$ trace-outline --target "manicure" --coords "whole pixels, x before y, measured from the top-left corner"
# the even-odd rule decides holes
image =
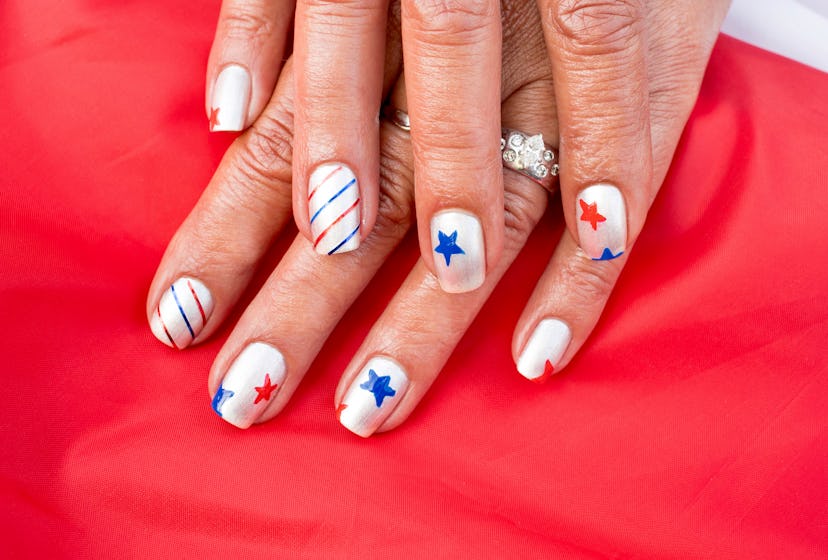
[[[259,419],[269,404],[273,401],[285,378],[286,366],[282,354],[274,347],[262,342],[255,342],[247,346],[235,360],[228,370],[212,400],[212,408],[222,419],[239,428],[246,429]]]
[[[383,424],[399,403],[408,387],[409,381],[404,369],[393,360],[385,357],[373,357],[363,368],[346,393],[337,410],[340,423],[354,433],[363,437],[369,437]]]
[[[190,345],[203,329],[213,310],[213,301],[211,293],[204,284],[194,278],[182,277],[175,281],[162,296],[150,320],[150,326],[153,333],[161,342],[177,349],[182,349]]]
[[[437,277],[442,289],[450,293],[459,293],[471,291],[481,286],[485,278],[485,249],[482,228],[479,220],[471,214],[457,210],[446,210],[434,215],[430,224],[431,241],[434,252],[434,264]]]
[[[231,65],[224,68],[218,76],[213,87],[209,120],[211,131],[240,131],[244,129],[251,95],[251,79],[247,69],[237,65]]]
[[[580,246],[588,256],[594,260],[610,260],[621,256],[625,249],[627,234],[626,210],[623,196],[620,190],[614,186],[607,184],[596,184],[585,189],[578,195],[576,205],[578,231]]]
[[[565,323],[557,319],[552,318],[542,320],[537,326],[526,344],[518,360],[517,367],[519,373],[528,379],[539,383],[544,382],[555,373],[555,369],[563,356],[571,340],[571,331]]]
[[[308,187],[308,200],[309,218],[313,240],[314,248],[320,254],[331,254],[348,252],[357,249],[360,243],[359,231],[361,218],[359,185],[355,175],[348,166],[338,163],[329,163],[318,166],[310,177]]]

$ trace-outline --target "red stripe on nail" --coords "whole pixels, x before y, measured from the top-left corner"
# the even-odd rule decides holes
[[[342,166],[338,166],[337,168],[332,171],[309,193],[308,198],[309,202],[317,190],[335,174],[342,169]]]
[[[350,206],[335,220],[323,231],[319,235],[316,239],[314,243],[314,248],[316,248],[324,236],[328,233],[330,229],[343,219],[348,214],[355,208],[359,205],[360,200],[358,197],[351,206]]]
[[[206,324],[207,319],[201,303],[194,289],[189,280],[187,280],[188,286],[197,305],[199,311],[203,320],[202,327]]]
[[[163,329],[170,342],[175,349],[179,349],[170,334],[165,324],[162,316],[160,312],[160,302],[157,308],[157,314],[160,321]]]

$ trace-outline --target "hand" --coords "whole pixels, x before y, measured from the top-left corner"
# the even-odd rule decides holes
[[[234,144],[207,191],[168,249],[150,292],[150,315],[176,321],[171,337],[182,344],[207,337],[226,316],[274,234],[286,221],[290,118],[290,84],[285,79],[259,123]],[[366,246],[334,263],[314,256],[306,241],[298,239],[244,315],[213,366],[210,390],[246,379],[237,366],[250,342],[265,341],[280,367],[278,378],[255,381],[264,392],[273,383],[280,385],[266,411],[249,407],[242,414],[235,408],[233,423],[244,426],[273,417],[285,404],[335,323],[404,233],[411,219],[410,156],[406,156],[404,135],[389,125],[383,126],[384,169],[379,231]],[[460,296],[450,296],[439,290],[422,262],[418,264],[347,369],[337,393],[337,403],[348,404],[351,393],[345,394],[355,378],[365,384],[370,373],[365,367],[371,357],[388,356],[405,369],[408,389],[389,399],[380,417],[348,416],[363,409],[354,405],[342,422],[363,435],[392,428],[404,420],[427,389],[467,327],[541,215],[545,199],[541,190],[522,176],[506,172],[506,248],[503,261],[487,279],[482,290]],[[533,379],[566,365],[595,325],[624,259],[606,263],[591,261],[578,247],[572,235],[565,233],[517,328],[513,347],[520,372]],[[524,65],[543,53],[535,17],[525,4],[507,9],[504,24],[504,125],[535,132],[540,127],[548,139],[555,137],[549,69]],[[680,82],[650,94],[655,169],[663,176],[692,103],[677,105],[675,99],[695,96],[696,85]],[[168,285],[181,276],[202,279],[194,284],[197,293],[210,293],[217,303],[203,330],[198,315],[193,320],[194,337],[186,331]],[[650,67],[656,84],[674,84],[669,79],[687,59],[663,57]],[[674,29],[666,27],[652,38],[655,45],[668,44]],[[165,338],[158,319],[152,319],[157,336]],[[331,278],[349,278],[345,283],[333,283]],[[393,100],[401,105],[399,86]],[[192,304],[185,314],[199,313]],[[223,410],[221,390],[217,405]],[[419,348],[430,348],[425,357]],[[248,391],[255,399],[259,392]]]

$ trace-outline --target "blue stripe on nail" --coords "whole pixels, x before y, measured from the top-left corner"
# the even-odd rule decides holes
[[[357,178],[354,178],[343,187],[326,202],[323,206],[318,209],[314,215],[310,218],[310,223],[313,223],[320,213],[325,208],[351,186],[355,184]]]
[[[181,304],[178,298],[175,290],[174,285],[171,285],[171,291],[182,316],[189,331],[193,339],[196,337]]]
[[[339,249],[355,235],[359,229],[360,225],[356,225],[358,226],[342,241],[335,247],[326,254],[330,255],[334,253]]]

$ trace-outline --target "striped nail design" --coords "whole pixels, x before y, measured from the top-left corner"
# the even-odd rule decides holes
[[[150,321],[151,331],[160,341],[176,349],[182,349],[190,345],[204,327],[213,309],[213,300],[210,292],[203,283],[193,278],[183,277],[175,281],[162,296]]]
[[[395,361],[389,358],[378,356],[369,360],[348,390],[337,410],[338,419],[343,426],[361,437],[370,437],[390,415],[401,400],[410,382],[402,367]]]
[[[269,405],[275,398],[285,379],[286,367],[283,355],[274,347],[262,342],[255,342],[250,344],[242,351],[229,368],[212,400],[212,409],[223,419],[234,426],[244,429],[249,427],[259,419]]]
[[[360,243],[359,229],[361,220],[359,186],[356,177],[350,168],[340,163],[322,164],[312,173],[309,180],[308,197],[309,216],[314,248],[319,254],[328,254],[341,253],[357,249]]]

